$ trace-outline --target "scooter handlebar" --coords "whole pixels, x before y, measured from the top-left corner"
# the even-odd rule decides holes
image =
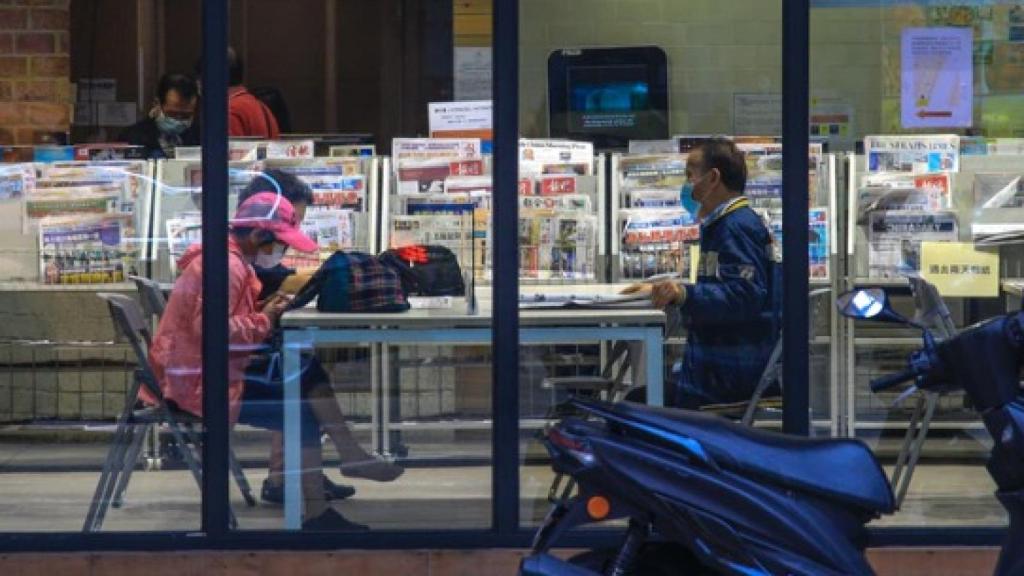
[[[885,376],[875,379],[870,382],[870,387],[871,391],[877,393],[896,386],[904,382],[914,379],[917,375],[917,371],[912,368],[910,368],[902,372]]]

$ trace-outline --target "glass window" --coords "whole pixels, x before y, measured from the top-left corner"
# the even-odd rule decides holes
[[[197,88],[187,77],[175,80],[169,92],[157,91],[161,72],[150,49],[156,37],[134,43],[140,24],[155,16],[147,5],[130,2],[63,3],[44,8],[26,6],[8,8],[9,16],[34,30],[20,35],[9,60],[15,66],[12,77],[5,78],[5,106],[12,114],[5,122],[0,209],[5,250],[0,267],[0,320],[4,327],[0,347],[0,501],[5,510],[0,531],[60,532],[185,531],[200,527],[200,421],[182,417],[154,395],[151,344],[158,309],[138,291],[153,269],[150,222],[158,187],[154,185],[156,166],[142,148],[105,144],[119,141],[121,131],[144,131],[158,122],[147,115],[161,109],[180,127],[196,116]],[[183,19],[198,28],[198,10],[181,14]]]
[[[975,323],[1018,308],[1013,279],[1019,277],[1019,251],[1005,242],[1016,230],[1015,200],[1020,129],[1020,3],[844,2],[815,1],[811,13],[811,137],[826,140],[845,166],[846,257],[850,287],[885,287],[898,311],[922,320],[939,339],[952,337]],[[993,444],[978,416],[979,405],[958,385],[940,393],[906,391],[906,384],[876,394],[869,389],[871,380],[906,369],[908,354],[923,346],[919,332],[904,325],[843,319],[843,418],[836,432],[868,441],[892,480],[901,512],[877,520],[878,526],[1003,526],[1007,517],[993,494],[996,487],[983,465]]]

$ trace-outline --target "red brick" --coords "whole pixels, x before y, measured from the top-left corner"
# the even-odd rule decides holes
[[[68,77],[70,73],[70,59],[66,56],[56,56],[54,57],[35,57],[31,59],[31,75],[35,77]]]
[[[26,29],[28,20],[28,10],[19,8],[0,9],[0,29],[5,30],[11,30]]]
[[[14,144],[16,136],[12,130],[3,128],[0,128],[0,143],[5,145]]]
[[[26,54],[53,54],[56,50],[56,39],[54,34],[50,33],[34,33],[18,34],[15,38],[15,49],[17,53]]]
[[[25,108],[23,104],[17,103],[0,103],[0,125],[4,125],[7,126],[20,123],[25,119]]]
[[[39,101],[58,102],[62,99],[59,93],[58,81],[54,80],[33,80],[31,81],[19,81],[14,84],[13,99],[17,101]]]
[[[13,53],[14,45],[14,41],[13,34],[9,33],[0,33],[0,54],[9,54]]]
[[[15,138],[18,144],[52,144],[55,142],[53,138],[53,133],[66,133],[68,130],[68,126],[47,127],[39,127],[35,126],[27,127],[20,127],[16,129]]]
[[[23,6],[43,6],[62,7],[66,8],[68,5],[68,0],[16,0],[16,4]]]
[[[28,69],[28,59],[24,57],[0,57],[0,77],[15,77],[26,76]]]
[[[27,114],[28,122],[37,125],[64,125],[70,123],[70,108],[68,104],[64,103],[42,102],[28,102],[23,104]]]
[[[13,86],[11,82],[7,81],[0,81],[0,101],[6,102],[13,100]]]
[[[57,41],[57,53],[62,54],[68,54],[70,49],[69,32],[65,31],[56,33]]]
[[[69,11],[58,9],[32,9],[30,13],[30,28],[36,30],[52,30],[56,31],[69,29]]]

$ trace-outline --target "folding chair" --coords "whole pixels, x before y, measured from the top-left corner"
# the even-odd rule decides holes
[[[97,295],[107,302],[118,338],[128,342],[136,356],[138,364],[124,407],[117,420],[113,441],[106,458],[83,527],[84,532],[100,531],[109,506],[120,507],[135,464],[138,460],[147,430],[152,427],[165,425],[181,448],[183,458],[197,485],[201,487],[202,472],[198,457],[193,450],[200,450],[201,440],[197,427],[202,425],[201,419],[189,413],[172,408],[164,400],[148,358],[147,351],[152,339],[150,329],[138,304],[125,294],[102,293]],[[249,506],[254,506],[256,501],[232,450],[229,454],[230,467],[244,499]],[[153,406],[135,408],[138,395],[143,386],[157,400]],[[232,510],[228,512],[230,525],[235,528],[238,523]]]
[[[164,312],[167,302],[163,290],[157,282],[141,276],[129,276],[129,279],[135,283],[139,296],[139,301],[146,318],[152,322],[151,326],[154,333]],[[146,470],[158,470],[162,468],[163,460],[158,426],[151,426],[147,432],[148,446],[146,457]],[[115,498],[114,507],[119,507],[120,501]]]
[[[610,351],[601,372],[598,376],[577,376],[544,378],[541,383],[542,389],[553,390],[563,390],[574,396],[585,398],[601,398],[611,402],[623,399],[625,395],[636,383],[626,382],[625,375],[634,368],[633,358],[638,352],[633,351],[642,344],[625,341],[616,341],[611,344]],[[677,334],[681,328],[681,316],[677,314],[668,314],[665,330],[667,335]],[[565,405],[556,405],[550,417],[564,416]]]
[[[157,322],[161,318],[166,307],[167,302],[162,289],[156,281],[147,278],[136,276],[128,276],[135,284],[140,297],[140,302],[143,310],[147,317],[155,319]]]

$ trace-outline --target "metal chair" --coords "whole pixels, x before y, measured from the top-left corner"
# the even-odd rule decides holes
[[[182,456],[197,485],[201,487],[202,472],[198,455],[193,451],[201,448],[200,434],[196,429],[203,424],[200,418],[172,407],[165,402],[149,361],[147,351],[152,339],[151,331],[137,302],[125,294],[101,293],[99,297],[107,302],[117,337],[128,342],[136,356],[138,364],[124,407],[116,422],[114,437],[106,459],[83,526],[83,532],[99,531],[110,506],[120,507],[135,464],[138,460],[147,430],[155,426],[165,426],[181,448]],[[230,467],[244,499],[249,506],[254,506],[256,502],[251,489],[232,451],[229,453]],[[155,404],[141,408],[135,408],[139,393],[143,386],[155,400]],[[238,526],[233,512],[229,510],[231,527]]]
[[[128,276],[135,284],[140,297],[140,302],[143,310],[148,317],[154,318],[158,321],[162,316],[167,304],[167,302],[162,289],[156,281],[147,278],[136,276]]]

